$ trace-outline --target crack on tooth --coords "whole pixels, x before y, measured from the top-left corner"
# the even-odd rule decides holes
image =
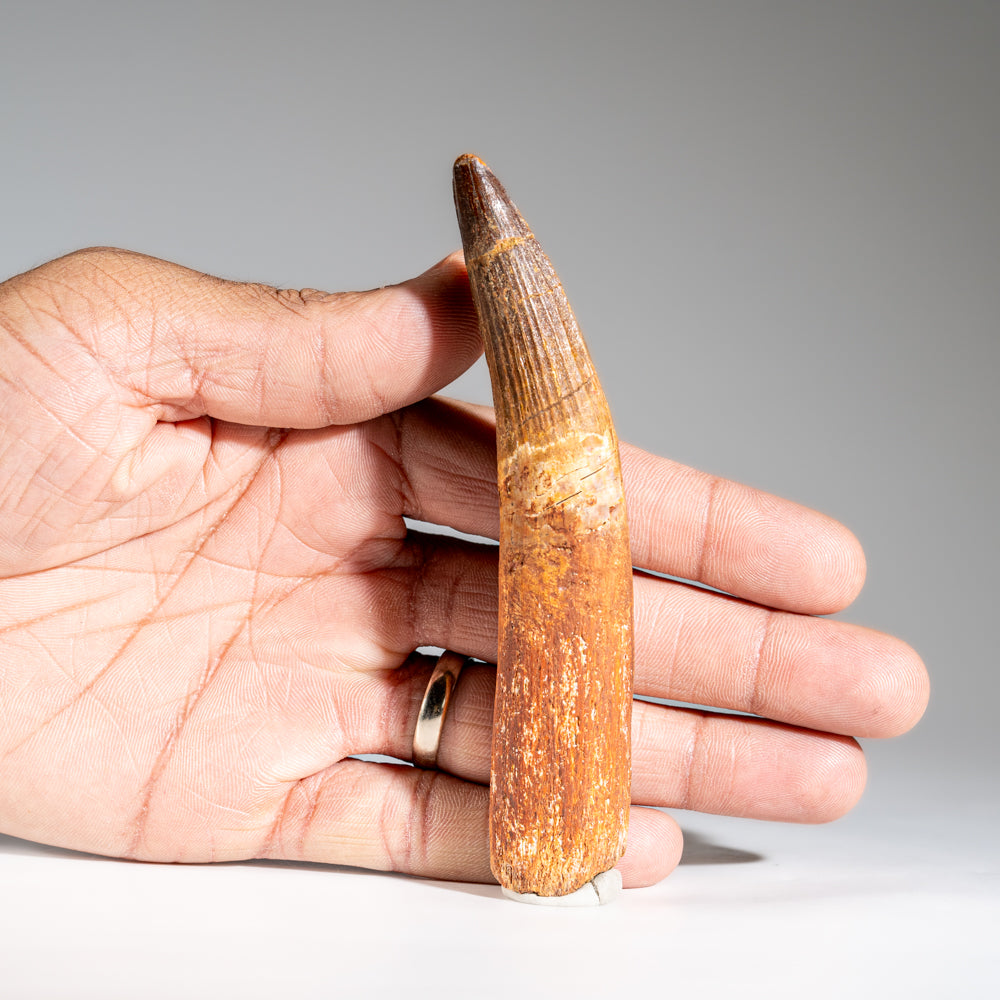
[[[527,235],[510,237],[504,238],[499,240],[490,248],[472,259],[469,263],[477,265],[486,263],[496,256],[505,252],[519,245],[535,241],[533,234],[529,233]]]
[[[528,423],[546,414],[561,403],[577,395],[594,380],[592,374],[580,384],[563,393],[553,401],[542,408],[527,415],[519,419],[515,425],[516,430],[522,428]]]
[[[548,510],[565,503],[572,498],[581,494],[584,491],[581,489],[571,494],[544,507],[543,510]]]

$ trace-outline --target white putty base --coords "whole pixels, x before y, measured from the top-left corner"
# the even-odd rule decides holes
[[[574,892],[561,896],[541,896],[534,893],[519,893],[507,888],[501,888],[504,896],[517,902],[537,905],[566,907],[599,906],[610,902],[618,896],[622,887],[622,878],[618,869],[612,869],[598,875]]]

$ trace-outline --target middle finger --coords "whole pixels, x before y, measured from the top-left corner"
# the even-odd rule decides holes
[[[635,692],[639,695],[750,713],[797,726],[854,736],[885,737],[907,730],[922,711],[923,665],[910,647],[889,635],[846,623],[776,611],[674,581],[639,573],[634,576],[636,661]],[[497,548],[458,539],[412,532],[395,568],[379,572],[381,643],[401,655],[419,646],[441,646],[495,663],[497,654]]]

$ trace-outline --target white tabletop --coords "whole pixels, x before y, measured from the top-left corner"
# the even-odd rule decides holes
[[[0,837],[0,996],[14,1000],[210,997],[466,997],[605,996],[782,997],[994,997],[1000,994],[1000,867],[994,832],[1000,817],[995,795],[981,785],[956,790],[945,808],[931,781],[925,803],[917,789],[888,789],[868,798],[851,816],[827,827],[804,827],[676,813],[687,836],[684,860],[672,876],[654,888],[629,891],[604,908],[570,910],[525,906],[502,899],[497,887],[438,882],[319,865],[260,862],[198,866],[139,864],[86,856]]]

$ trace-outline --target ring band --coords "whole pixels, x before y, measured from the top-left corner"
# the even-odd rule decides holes
[[[461,671],[470,658],[446,649],[437,660],[423,697],[413,739],[413,765],[425,769],[435,769],[445,717],[451,697]]]

